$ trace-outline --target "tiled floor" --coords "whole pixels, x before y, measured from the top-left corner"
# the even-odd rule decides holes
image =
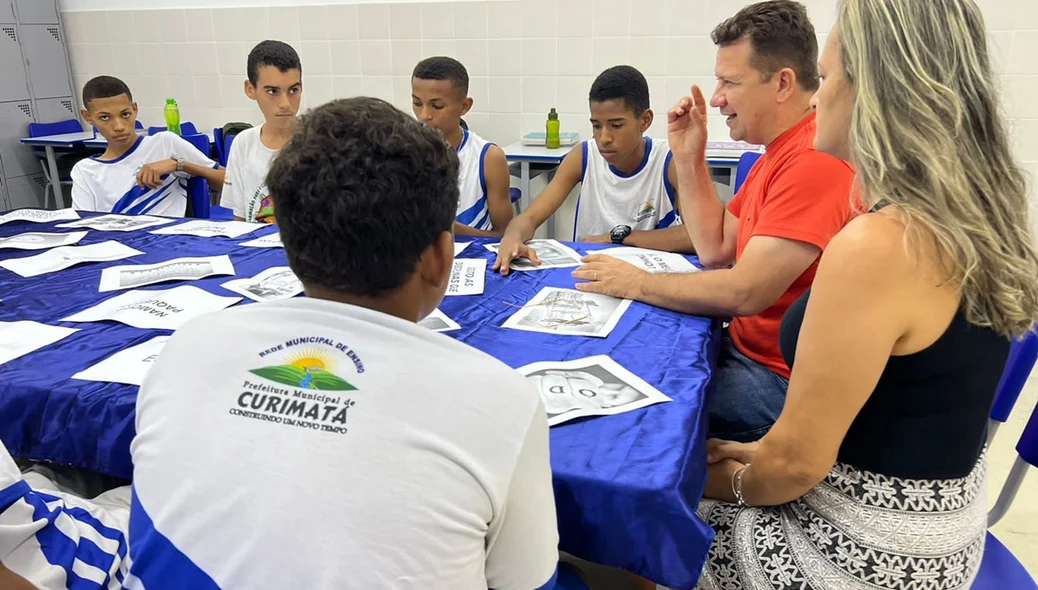
[[[1032,468],[1025,480],[1012,507],[1003,520],[991,530],[1017,557],[1034,578],[1038,579],[1038,468]],[[1015,448],[1024,427],[1038,403],[1038,369],[1032,374],[1014,409],[1009,421],[1000,427],[989,453],[988,478],[989,483],[988,492],[989,505],[993,505],[1004,480],[1017,456]],[[582,565],[582,569],[589,575],[592,590],[633,590],[633,586],[622,572]]]

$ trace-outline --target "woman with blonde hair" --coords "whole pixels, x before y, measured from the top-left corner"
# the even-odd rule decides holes
[[[854,202],[863,211],[832,240],[822,257],[813,288],[786,312],[781,331],[782,351],[793,371],[786,401],[775,427],[757,444],[709,440],[709,478],[699,513],[717,532],[700,585],[705,588],[911,588],[915,590],[969,588],[981,561],[985,536],[984,449],[987,417],[1012,338],[1028,332],[1038,319],[1038,257],[1030,230],[1024,178],[1012,159],[1005,124],[1000,113],[982,15],[973,0],[844,0],[820,61],[823,83],[812,101],[817,111],[816,148],[851,162],[858,172]],[[670,145],[685,141],[688,129],[705,124],[705,103],[686,97],[669,113]]]

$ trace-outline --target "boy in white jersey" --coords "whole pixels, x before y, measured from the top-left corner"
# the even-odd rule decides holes
[[[297,134],[273,162],[268,178],[289,265],[305,287],[307,297],[232,308],[187,324],[174,334],[141,387],[137,405],[137,435],[132,444],[134,499],[131,512],[129,581],[149,590],[239,588],[364,588],[480,590],[528,590],[553,587],[558,556],[545,409],[532,385],[502,362],[416,324],[443,299],[454,260],[452,226],[458,199],[458,158],[441,136],[377,98],[355,98],[330,102],[302,116]]]
[[[615,66],[600,73],[588,94],[594,141],[587,141],[566,156],[552,181],[533,203],[510,223],[501,241],[501,247],[493,268],[506,275],[510,273],[510,262],[515,258],[527,258],[535,264],[540,264],[535,251],[525,245],[539,227],[561,207],[575,186],[582,183],[577,209],[574,239],[582,242],[611,243],[673,252],[692,253],[694,249],[686,231],[681,227],[677,209],[676,172],[666,140],[654,140],[644,135],[653,122],[647,81],[639,71],[629,66]]]
[[[227,177],[221,197],[221,206],[231,209],[236,220],[271,223],[275,221],[274,206],[267,187],[266,177],[271,161],[292,136],[298,123],[297,115],[302,94],[301,63],[297,53],[290,45],[279,41],[266,40],[254,47],[247,58],[247,79],[244,83],[245,94],[257,103],[264,117],[264,124],[258,128],[253,127],[238,134],[232,144],[227,164]]]
[[[59,486],[39,472],[21,473],[4,445],[0,442],[0,588],[7,590],[57,589],[74,588],[88,590],[115,590],[121,588],[126,573],[127,535],[130,499],[130,488],[125,486],[113,489],[89,501],[59,490]]]
[[[138,136],[134,128],[138,107],[125,83],[111,76],[98,76],[84,84],[82,117],[108,141],[107,150],[100,156],[81,160],[73,168],[71,175],[73,208],[80,210],[134,214],[185,216],[187,203],[187,179],[192,176],[203,176],[211,187],[218,189],[223,185],[225,170],[177,134],[162,132],[150,137]]]
[[[437,129],[457,152],[460,163],[459,176],[459,199],[454,230],[457,234],[475,236],[501,236],[513,216],[509,192],[510,181],[507,161],[501,148],[461,126],[461,118],[473,107],[473,99],[468,97],[469,79],[467,71],[461,63],[449,57],[432,57],[419,62],[413,70],[412,81],[412,98],[414,115],[425,125]]]

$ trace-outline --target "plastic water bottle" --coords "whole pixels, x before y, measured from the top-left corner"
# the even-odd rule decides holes
[[[549,149],[560,149],[560,122],[555,108],[551,108],[546,125],[546,136],[545,147]]]
[[[167,130],[181,136],[180,115],[178,106],[174,98],[167,98],[164,110],[164,114],[167,126]]]

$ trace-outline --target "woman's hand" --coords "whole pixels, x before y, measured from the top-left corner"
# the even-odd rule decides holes
[[[718,439],[709,439],[707,442],[708,460],[708,464],[713,464],[721,461],[725,459],[733,459],[743,464],[751,464],[759,446],[759,442],[743,443]]]

